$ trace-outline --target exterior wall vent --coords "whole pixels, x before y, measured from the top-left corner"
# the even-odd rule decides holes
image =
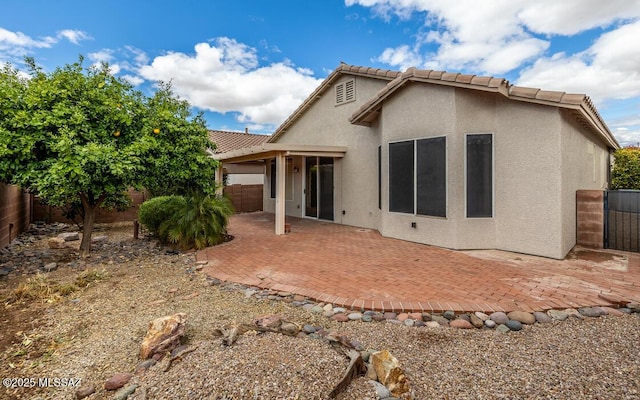
[[[354,101],[355,101],[355,78],[347,81],[340,83],[335,86],[336,105],[339,105]]]

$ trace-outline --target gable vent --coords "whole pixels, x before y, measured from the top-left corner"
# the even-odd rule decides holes
[[[335,87],[336,101],[336,105],[344,104],[345,103],[355,101],[355,80],[351,78],[351,80],[337,84]]]

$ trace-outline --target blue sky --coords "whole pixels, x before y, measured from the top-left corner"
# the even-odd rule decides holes
[[[621,145],[640,144],[640,0],[457,0],[385,0],[159,1],[22,1],[3,1],[0,17],[0,62],[9,62],[21,69],[24,55],[34,56],[37,63],[47,70],[76,61],[79,54],[85,55],[87,65],[105,60],[111,65],[113,73],[128,80],[146,93],[151,93],[157,80],[172,81],[176,93],[190,102],[196,111],[204,111],[210,129],[249,130],[258,133],[271,133],[341,61],[351,64],[398,70],[414,67],[504,77],[514,84],[590,95]]]

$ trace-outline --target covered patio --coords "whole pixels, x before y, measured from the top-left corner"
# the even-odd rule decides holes
[[[448,310],[459,312],[481,311],[485,312],[522,310],[527,312],[590,306],[610,306],[616,302],[640,302],[640,254],[576,249],[563,261],[499,251],[455,251],[383,237],[377,231],[304,218],[286,217],[286,222],[291,224],[291,232],[284,235],[273,235],[273,227],[277,217],[273,214],[261,212],[232,216],[228,232],[235,237],[232,241],[199,251],[196,259],[209,262],[203,270],[211,277],[252,286],[294,293],[318,301],[358,310],[442,312]],[[281,222],[284,229],[284,214]]]

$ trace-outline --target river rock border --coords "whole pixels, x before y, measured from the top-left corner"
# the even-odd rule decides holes
[[[300,307],[312,313],[320,314],[332,320],[343,323],[352,321],[373,322],[383,322],[411,327],[421,327],[436,328],[447,327],[461,329],[492,329],[505,333],[522,330],[524,325],[542,324],[573,319],[597,318],[606,315],[619,316],[635,313],[640,313],[640,303],[624,303],[622,307],[617,308],[606,306],[583,307],[578,309],[570,308],[560,310],[550,309],[545,312],[537,311],[532,313],[518,310],[506,313],[499,311],[488,314],[481,312],[473,312],[457,313],[453,310],[449,310],[442,313],[412,312],[408,313],[384,312],[360,309],[347,309],[343,307],[335,307],[330,303],[317,302],[303,296],[292,293],[252,287],[240,284],[220,281],[219,279],[208,277],[208,282],[212,285],[217,285],[244,292],[245,297],[251,297],[264,301],[281,301],[290,304],[295,307]],[[314,332],[304,332],[310,334]]]

